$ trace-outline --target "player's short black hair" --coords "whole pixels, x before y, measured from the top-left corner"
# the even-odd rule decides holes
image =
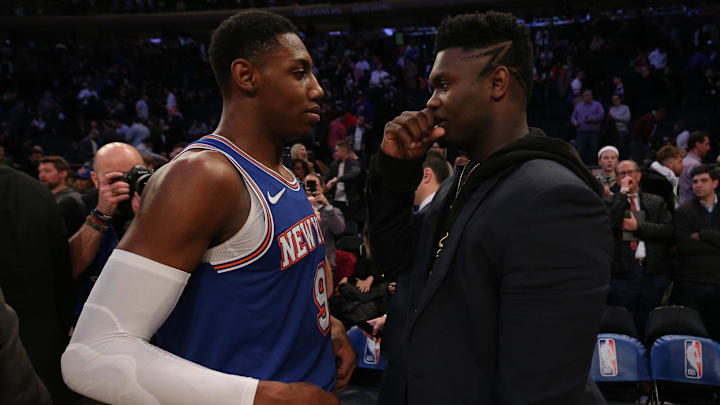
[[[445,18],[441,23],[437,31],[436,42],[436,50],[439,52],[445,49],[459,47],[465,50],[481,49],[505,42],[510,41],[511,45],[502,58],[494,62],[494,66],[505,65],[518,79],[520,85],[523,89],[527,99],[529,99],[533,84],[533,56],[529,29],[518,22],[516,17],[511,14],[492,11],[483,13],[465,14]]]
[[[279,43],[276,36],[287,33],[298,33],[298,29],[291,21],[284,17],[273,13],[257,10],[244,10],[224,20],[217,29],[213,32],[209,49],[209,58],[216,80],[221,92],[225,95],[229,90],[231,72],[230,67],[232,62],[239,58],[244,58],[253,63],[258,63],[261,54]]]

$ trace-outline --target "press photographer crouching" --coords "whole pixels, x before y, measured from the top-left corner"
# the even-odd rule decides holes
[[[86,217],[85,222],[69,241],[76,300],[75,317],[79,315],[94,283],[110,255],[123,235],[139,206],[141,192],[153,172],[143,167],[143,158],[133,146],[123,143],[110,143],[97,150],[94,160],[94,171],[90,177],[97,188],[85,194],[84,199],[88,207],[92,207],[90,214]]]

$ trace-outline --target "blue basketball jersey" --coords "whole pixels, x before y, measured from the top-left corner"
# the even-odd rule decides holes
[[[266,219],[263,241],[251,252],[235,257],[231,249],[223,262],[201,263],[192,274],[175,308],[155,337],[158,346],[185,359],[224,373],[283,382],[310,382],[329,391],[335,386],[336,370],[330,338],[330,318],[324,271],[325,247],[319,221],[298,181],[288,182],[281,176],[255,160],[226,139],[217,135],[209,135],[189,145],[185,150],[202,149],[220,152],[234,165],[244,179],[249,192],[258,196]]]

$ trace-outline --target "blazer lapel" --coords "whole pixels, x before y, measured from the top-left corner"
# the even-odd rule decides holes
[[[433,265],[432,271],[421,293],[417,309],[418,316],[426,306],[447,274],[455,257],[456,251],[462,240],[464,228],[466,227],[472,215],[489,191],[498,181],[501,176],[496,176],[484,182],[474,193],[472,197],[467,203],[451,228],[448,239],[445,241],[443,250]],[[435,254],[436,246],[431,246],[434,255]],[[425,269],[427,269],[427,261],[425,261]],[[433,229],[433,232],[437,226],[437,223]]]

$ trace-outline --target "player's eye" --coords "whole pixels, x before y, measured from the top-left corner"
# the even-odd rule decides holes
[[[302,70],[298,70],[293,72],[293,73],[298,80],[302,79],[306,74],[306,72],[303,68]]]

